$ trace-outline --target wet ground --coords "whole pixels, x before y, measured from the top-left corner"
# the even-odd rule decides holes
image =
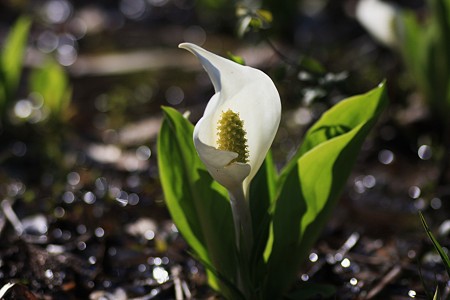
[[[0,288],[9,282],[17,282],[5,295],[5,299],[202,299],[218,297],[207,287],[203,267],[188,255],[186,245],[174,226],[166,209],[158,179],[155,142],[161,121],[160,105],[171,105],[183,112],[189,110],[192,122],[197,120],[213,91],[210,82],[193,57],[177,48],[179,42],[192,41],[223,55],[229,50],[243,57],[247,64],[263,69],[274,79],[281,93],[284,111],[282,123],[274,144],[276,162],[282,166],[299,144],[306,129],[331,105],[348,96],[367,91],[386,77],[391,104],[366,142],[340,202],[324,232],[298,276],[298,284],[305,281],[334,285],[337,299],[426,299],[439,284],[446,298],[448,291],[445,270],[421,226],[417,211],[422,209],[443,246],[448,245],[448,170],[442,159],[447,152],[445,131],[437,119],[429,113],[402,69],[401,62],[392,52],[377,45],[352,18],[353,1],[325,1],[322,8],[305,10],[271,35],[255,33],[240,39],[236,37],[234,11],[226,6],[216,9],[207,5],[208,1],[167,0],[139,1],[118,1],[37,1],[32,4],[13,0],[0,4],[1,38],[5,35],[17,15],[28,12],[36,19],[31,32],[24,77],[16,99],[27,99],[26,75],[33,66],[38,66],[46,55],[53,55],[67,70],[73,89],[70,120],[49,126],[44,119],[29,119],[24,122],[3,124],[0,133]]]

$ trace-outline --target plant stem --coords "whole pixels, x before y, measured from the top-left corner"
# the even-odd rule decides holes
[[[244,295],[248,296],[248,285],[244,283],[247,281],[244,274],[248,274],[248,267],[250,259],[252,247],[253,247],[253,234],[251,214],[248,203],[246,200],[242,187],[239,188],[230,192],[230,201],[232,210],[237,247],[239,255],[239,262],[237,278],[238,286]]]
[[[253,242],[253,233],[250,210],[244,194],[242,188],[238,189],[230,192],[230,199],[233,217],[236,236],[236,242],[239,251],[245,253],[247,257],[249,257],[251,249]]]

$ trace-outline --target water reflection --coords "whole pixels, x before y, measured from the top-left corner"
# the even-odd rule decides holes
[[[87,227],[83,224],[79,224],[76,229],[78,234],[82,235],[86,233],[87,231]]]
[[[44,16],[49,23],[58,24],[64,23],[70,16],[71,15],[73,10],[72,6],[68,1],[64,0],[52,0],[47,2],[44,6]]]
[[[100,238],[104,236],[105,232],[103,228],[99,227],[95,229],[94,233],[96,237]]]
[[[408,190],[408,194],[411,198],[416,199],[420,197],[421,193],[421,189],[419,187],[415,186],[411,186]]]
[[[139,196],[137,194],[133,193],[129,195],[128,200],[128,204],[133,206],[138,204],[140,200]]]
[[[58,37],[54,32],[49,30],[44,30],[37,38],[36,45],[39,50],[45,53],[50,53],[56,49],[58,45],[59,41]]]
[[[120,190],[119,196],[115,198],[118,203],[119,201],[120,205],[125,206],[128,204],[128,193],[122,190],[121,192]]]
[[[147,266],[144,264],[139,264],[138,267],[138,271],[142,273],[143,273],[147,270]]]
[[[11,153],[16,156],[19,157],[23,157],[27,152],[27,146],[24,142],[20,141],[14,141],[11,147]]]
[[[368,189],[374,188],[377,182],[375,177],[372,175],[366,175],[364,176],[360,175],[362,176],[357,176],[354,180],[354,190],[359,194],[363,194]]]
[[[19,118],[26,119],[30,117],[33,110],[33,106],[31,102],[27,99],[23,99],[18,101],[17,101],[15,106],[14,107],[14,111],[15,115]]]
[[[378,158],[381,163],[385,165],[391,164],[394,160],[394,154],[392,151],[385,149],[383,150],[381,150],[378,155]]]
[[[77,244],[77,248],[81,251],[84,251],[85,250],[87,246],[85,242],[80,242]]]
[[[180,104],[184,99],[184,93],[182,89],[180,87],[176,86],[172,86],[167,89],[165,94],[166,100],[168,103],[175,106]]]
[[[10,197],[16,197],[21,195],[25,192],[26,188],[26,186],[20,181],[13,181],[7,185],[7,195]],[[25,149],[23,155],[20,156],[22,156],[24,155],[26,151]],[[22,143],[24,146],[26,148],[25,144]]]
[[[206,42],[206,33],[204,29],[202,27],[194,25],[195,26],[190,26],[184,30],[183,35],[183,40],[186,42],[190,42],[198,45],[201,46]]]
[[[363,185],[367,188],[373,188],[376,184],[376,180],[374,176],[372,175],[366,175],[368,176],[364,176],[363,181],[362,179]]]
[[[79,173],[75,172],[70,172],[67,176],[67,183],[72,186],[75,186],[79,184],[81,179]]]
[[[152,153],[150,148],[148,146],[142,145],[143,146],[139,146],[136,151],[136,155],[138,159],[144,161],[149,159]]]
[[[434,198],[430,201],[430,205],[433,209],[437,210],[441,208],[442,206],[442,202],[440,198]]]
[[[123,15],[130,19],[137,20],[141,19],[145,14],[147,10],[147,6],[144,0],[122,0],[121,2],[120,0],[119,8]]]
[[[83,197],[84,202],[88,204],[94,204],[96,202],[96,198],[95,194],[90,191],[89,191],[85,193]]]
[[[89,263],[93,265],[97,262],[97,258],[94,256],[90,256],[88,259]]]
[[[47,269],[44,273],[46,278],[51,279],[53,279],[53,271],[51,269]]]
[[[145,230],[144,237],[148,240],[153,240],[155,236],[155,232],[152,230],[147,230],[146,232]]]
[[[159,266],[154,268],[152,273],[154,278],[157,282],[161,284],[169,280],[169,274],[163,267],[159,267]]]
[[[140,177],[136,174],[131,174],[133,175],[128,176],[126,180],[127,184],[128,187],[133,189],[137,189],[141,185],[141,181]]]
[[[69,66],[75,63],[76,60],[78,55],[77,51],[74,45],[67,44],[63,44],[57,47],[57,53],[56,57],[59,63],[64,66]]]
[[[64,208],[60,207],[56,207],[54,210],[54,215],[56,218],[60,218],[64,217],[65,213],[65,212]]]
[[[75,199],[75,195],[70,191],[65,191],[62,197],[62,198],[65,203],[69,204],[73,203]]]
[[[317,254],[313,252],[313,254],[312,252],[309,256],[309,260],[312,262],[317,262],[318,259],[318,255]]]
[[[341,262],[341,266],[344,268],[349,268],[351,264],[350,260],[348,258],[344,258]]]
[[[108,249],[108,253],[110,257],[111,256],[113,257],[117,255],[117,249],[115,247],[111,247]]]
[[[428,145],[421,145],[418,150],[418,155],[420,159],[425,160],[429,160],[432,156],[432,150],[430,146]]]

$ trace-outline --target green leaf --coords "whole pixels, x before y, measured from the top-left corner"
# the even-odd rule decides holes
[[[377,88],[363,95],[356,96],[340,102],[324,114],[318,122],[312,126],[306,135],[302,146],[294,157],[294,162],[289,164],[281,173],[278,196],[273,217],[272,232],[273,244],[267,248],[265,254],[268,259],[268,276],[266,280],[267,289],[266,294],[268,299],[279,299],[281,294],[285,292],[296,277],[296,273],[300,265],[308,255],[311,248],[318,237],[343,188],[364,140],[387,102],[385,91],[385,84],[380,84]]]
[[[43,97],[45,106],[49,109],[52,116],[58,119],[63,119],[67,117],[69,102],[70,104],[71,89],[69,85],[67,76],[63,67],[53,60],[49,60],[41,67],[43,68],[34,69],[31,75],[30,82],[30,91],[39,93]]]
[[[246,65],[244,58],[240,56],[236,55],[235,56],[232,52],[228,51],[227,54],[228,58],[233,61],[241,65]]]
[[[415,14],[411,11],[406,11],[402,13],[400,22],[396,23],[397,27],[397,31],[401,32],[402,41],[401,46],[401,52],[404,61],[406,65],[410,70],[415,78],[421,86],[426,78],[422,78],[423,74],[422,75],[423,70],[421,68],[423,47],[418,47],[418,45],[423,45],[424,33],[417,20]],[[420,87],[424,89],[424,86]]]
[[[31,27],[31,21],[28,17],[23,17],[18,19],[9,34],[6,40],[3,48],[0,54],[0,111],[3,111],[6,104],[10,101],[18,86],[22,69],[23,62],[23,58],[27,41],[30,25]]]
[[[314,74],[325,74],[326,70],[326,68],[317,60],[311,57],[305,56],[301,58],[299,65],[305,70]]]
[[[431,231],[427,224],[425,219],[422,213],[419,210],[419,215],[423,226],[429,238],[433,244],[436,250],[439,254],[443,262],[447,272],[448,276],[450,276],[450,260],[448,256],[443,249],[440,244],[434,236]]]
[[[433,300],[438,300],[440,299],[439,292],[439,288],[437,285],[435,292],[434,297],[433,295]]]
[[[448,83],[450,80],[450,19],[448,13],[450,10],[450,2],[441,0],[429,0],[430,8],[430,14],[426,22],[421,22],[417,20],[416,12],[410,11],[406,11],[402,13],[400,21],[397,28],[401,38],[401,52],[404,61],[416,82],[419,88],[429,103],[431,108],[436,115],[444,119],[447,118],[447,113],[450,108],[450,95],[448,92]]]
[[[189,245],[202,260],[216,268],[216,272],[233,283],[237,273],[235,240],[231,210],[226,189],[213,180],[199,158],[193,144],[193,125],[178,112],[170,107],[163,107],[164,117],[157,143],[159,172],[166,203],[175,224]],[[220,282],[213,273],[209,272],[209,282],[212,287],[232,299],[233,292]]]

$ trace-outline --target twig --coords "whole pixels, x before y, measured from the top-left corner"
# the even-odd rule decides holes
[[[3,231],[3,229],[6,223],[6,219],[4,214],[2,213],[0,213],[0,236]]]
[[[0,290],[0,299],[4,299],[3,298],[7,291],[15,285],[15,283],[14,283],[9,282],[5,284]]]
[[[1,210],[2,208],[4,214],[13,226],[18,236],[22,235],[22,234],[24,230],[23,226],[21,222],[17,216],[12,208],[12,204],[10,199],[4,199],[1,203]]]
[[[353,232],[341,247],[337,252],[336,254],[340,253],[339,254],[343,257],[350,249],[354,247],[359,240],[360,236],[361,235],[357,232]]]
[[[359,240],[360,236],[361,235],[357,232],[353,232],[337,251],[332,251],[326,255],[331,255],[333,263],[333,264],[337,261],[341,261],[348,252],[350,250],[354,247]],[[314,264],[307,274],[310,278],[311,277],[319,271],[327,261],[328,260],[322,259],[317,262],[319,263]]]
[[[180,266],[173,266],[172,269],[173,278],[175,291],[175,299],[178,300],[183,300],[183,292],[181,284],[180,273]]]
[[[279,58],[287,64],[290,65],[295,66],[299,66],[299,63],[298,63],[280,51],[267,36],[265,39],[266,42]]]
[[[187,282],[184,279],[181,283],[182,285],[183,291],[186,296],[186,299],[192,299],[192,295],[188,286]]]
[[[382,291],[384,287],[396,278],[401,272],[402,268],[400,265],[396,265],[391,269],[375,287],[370,290],[365,299],[373,299],[376,295]]]

